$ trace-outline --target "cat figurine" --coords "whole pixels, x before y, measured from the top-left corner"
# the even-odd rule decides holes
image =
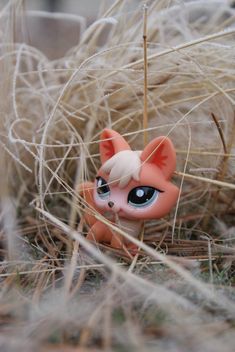
[[[120,234],[111,229],[108,225],[98,220],[94,216],[94,212],[98,212],[119,228],[135,238],[139,237],[145,220],[158,219],[165,216],[176,203],[179,194],[179,190],[170,180],[176,168],[176,155],[174,147],[169,138],[163,136],[155,138],[145,147],[143,151],[133,151],[125,139],[116,131],[109,129],[105,129],[101,134],[99,146],[100,150],[101,166],[97,174],[94,182],[86,182],[80,185],[79,192],[83,199],[83,203],[85,207],[84,216],[86,222],[90,228],[87,237],[88,240],[110,244],[111,247],[120,249],[125,247],[130,249],[137,248],[133,244],[128,241]]]

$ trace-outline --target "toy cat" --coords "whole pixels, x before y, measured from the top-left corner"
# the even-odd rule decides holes
[[[157,219],[166,215],[176,203],[179,192],[178,188],[169,181],[175,169],[176,165],[176,156],[174,147],[171,141],[166,137],[159,137],[154,139],[145,147],[143,151],[132,151],[126,140],[118,133],[113,130],[105,129],[101,135],[100,140],[100,155],[102,165],[98,171],[95,181],[83,183],[80,187],[80,193],[84,200],[84,204],[89,208],[85,212],[84,216],[86,223],[91,226],[86,239],[99,242],[108,243],[115,248],[123,248],[123,245],[130,249],[136,247],[129,243],[119,234],[111,229],[105,224],[98,220],[92,215],[92,211],[97,211],[121,229],[136,238],[139,236],[144,221],[150,219]]]

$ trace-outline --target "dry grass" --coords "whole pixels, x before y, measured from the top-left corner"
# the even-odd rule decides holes
[[[0,154],[1,238],[0,351],[136,351],[232,351],[234,347],[234,285],[235,143],[234,79],[235,67],[235,12],[226,1],[171,2],[160,0],[148,1],[148,139],[162,134],[170,136],[177,149],[177,170],[174,181],[180,186],[181,192],[177,206],[167,218],[146,223],[143,241],[131,240],[140,246],[140,253],[136,257],[101,244],[95,247],[85,240],[86,228],[82,221],[82,207],[77,191],[80,182],[93,179],[99,164],[98,145],[100,132],[105,127],[111,127],[125,136],[133,148],[141,149],[146,131],[143,127],[143,10],[135,1],[116,0],[110,9],[103,10],[97,21],[81,33],[79,44],[62,57],[51,61],[29,41],[31,31],[22,1],[10,1],[1,5],[0,20],[0,64],[1,76],[0,105],[1,115]],[[83,24],[82,19],[63,15],[64,20]],[[129,235],[118,229],[125,238]],[[19,35],[25,39],[18,42]]]

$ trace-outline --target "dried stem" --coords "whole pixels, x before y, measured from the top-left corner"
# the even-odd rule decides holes
[[[230,141],[228,146],[227,148],[224,136],[223,131],[215,115],[212,113],[211,115],[214,121],[219,133],[223,146],[224,151],[224,155],[221,162],[219,171],[216,178],[219,182],[223,181],[227,171],[227,165],[233,142],[234,136],[234,129],[235,123],[233,123],[233,127]],[[219,189],[218,189],[212,198],[212,199],[208,208],[208,212],[207,216],[205,216],[203,223],[203,228],[206,229],[207,227],[212,214],[213,214],[217,203],[220,191]]]
[[[211,113],[211,115],[213,119],[213,120],[215,123],[219,133],[223,146],[224,152],[224,154],[227,154],[227,149],[225,140],[224,136],[223,131],[218,121],[218,120],[214,114],[215,113]]]
[[[147,144],[148,140],[147,130],[148,124],[148,108],[147,99],[148,79],[148,70],[147,51],[147,10],[148,8],[146,4],[145,4],[143,8],[144,13],[144,17],[143,36],[144,58],[144,106],[143,119],[144,139],[144,146]]]

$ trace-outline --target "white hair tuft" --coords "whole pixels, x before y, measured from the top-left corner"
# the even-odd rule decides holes
[[[109,174],[109,178],[108,182],[119,182],[120,188],[123,188],[128,184],[132,178],[137,181],[139,180],[139,176],[141,165],[140,155],[140,151],[125,150],[117,153],[102,165],[101,170],[106,173]]]

